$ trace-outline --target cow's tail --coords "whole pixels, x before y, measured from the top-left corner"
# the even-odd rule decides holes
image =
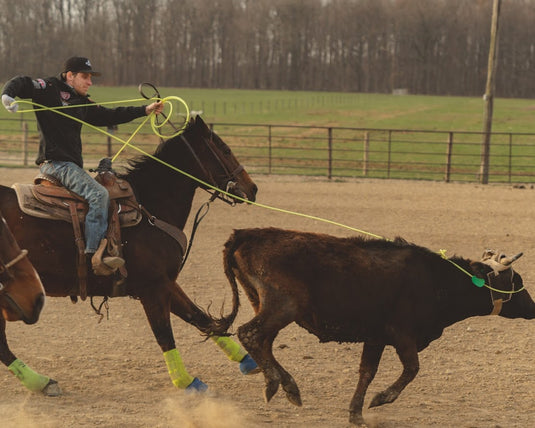
[[[237,315],[240,304],[238,286],[235,274],[233,268],[237,267],[234,256],[235,252],[238,249],[239,243],[237,232],[235,230],[226,243],[223,253],[223,259],[224,271],[230,284],[232,292],[232,309],[229,315],[223,317],[217,320],[212,333],[219,336],[228,335],[227,331],[232,325]]]

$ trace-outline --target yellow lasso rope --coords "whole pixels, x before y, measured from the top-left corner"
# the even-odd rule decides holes
[[[178,96],[169,96],[161,99],[154,98],[148,100],[160,101],[169,106],[170,110],[167,117],[161,124],[157,122],[157,115],[153,112],[144,119],[127,140],[124,140],[102,129],[75,117],[61,111],[70,108],[76,108],[82,106],[88,107],[102,105],[121,104],[134,102],[147,101],[145,98],[87,104],[52,107],[41,105],[32,101],[22,100],[18,100],[13,103],[26,104],[39,107],[26,110],[19,110],[18,113],[28,113],[49,110],[87,126],[92,129],[118,141],[124,144],[113,157],[112,162],[116,159],[126,146],[139,150],[130,143],[134,137],[146,123],[149,119],[153,133],[162,138],[165,137],[159,131],[170,119],[173,109],[172,100],[179,102],[184,106],[186,111],[185,115],[184,124],[172,134],[165,136],[167,138],[173,138],[183,132],[190,118],[190,111],[186,102]],[[147,153],[140,151],[144,154]]]
[[[19,110],[20,113],[26,113],[49,110],[87,126],[92,129],[102,133],[107,136],[123,143],[123,147],[119,151],[113,158],[112,161],[116,158],[119,153],[123,150],[126,145],[131,147],[130,142],[133,138],[145,124],[149,120],[151,115],[147,116],[126,141],[102,129],[73,116],[63,112],[62,110],[70,108],[77,108],[81,106],[95,106],[105,104],[113,104],[119,102],[96,103],[92,104],[74,105],[52,107],[48,107],[31,101],[23,100],[18,100],[17,103],[22,104],[27,104],[39,107],[26,110]],[[124,100],[123,103],[128,102],[146,100],[142,99],[135,100]]]
[[[164,136],[158,132],[169,121],[172,111],[172,104],[169,100],[174,100],[183,104],[186,109],[186,120],[183,126],[167,138],[171,138],[180,134],[185,128],[189,119],[189,109],[185,101],[178,97],[174,96],[169,96],[161,99],[155,98],[150,98],[155,100],[164,102],[170,104],[170,112],[162,124],[158,124],[154,112],[147,116],[127,140],[124,140],[104,130],[63,112],[59,110],[74,107],[80,107],[80,105],[71,105],[51,108],[30,101],[20,100],[14,101],[20,103],[27,103],[38,107],[38,109],[23,110],[19,110],[20,113],[32,112],[46,110],[50,110],[74,120],[108,136],[124,144],[111,160],[114,161],[123,150],[127,146],[179,173],[205,186],[226,196],[242,202],[262,208],[282,213],[288,214],[319,221],[330,224],[372,237],[389,241],[391,240],[381,236],[334,221],[319,217],[267,205],[245,199],[218,188],[158,158],[131,144],[133,138],[150,118],[151,122],[151,128],[156,135],[164,139]],[[484,280],[471,274],[460,266],[446,257],[446,250],[442,249],[437,252],[446,260],[471,277],[474,284],[479,287],[485,286],[491,290],[503,293],[515,293],[524,289],[509,291],[497,290],[486,284]],[[89,104],[83,106],[87,106],[124,103],[131,102],[146,101],[145,97],[140,99],[128,100]]]
[[[19,110],[20,113],[26,113],[38,111],[49,110],[83,124],[116,140],[123,144],[120,150],[116,153],[112,159],[112,163],[122,151],[127,146],[156,161],[192,179],[206,187],[227,196],[258,207],[314,220],[320,221],[344,228],[366,235],[380,239],[386,239],[384,237],[349,226],[341,223],[310,215],[296,212],[262,204],[245,199],[218,188],[158,158],[131,144],[133,138],[146,123],[150,119],[153,132],[158,136],[163,138],[163,135],[159,133],[159,129],[168,122],[172,111],[172,104],[169,100],[175,100],[183,104],[186,109],[186,116],[189,120],[189,109],[186,103],[180,97],[171,96],[160,99],[163,102],[169,103],[171,111],[166,119],[163,123],[157,124],[156,119],[156,115],[152,113],[144,119],[128,139],[124,140],[98,127],[92,125],[82,120],[65,113],[62,110],[75,107],[80,107],[80,105],[74,105],[55,107],[47,107],[31,101],[21,100],[15,102],[22,104],[28,104],[38,107],[33,109],[23,110]],[[138,99],[107,102],[101,103],[85,104],[82,106],[92,106],[110,104],[116,104],[130,102],[146,101],[145,98]],[[184,129],[188,121],[184,125],[172,135],[167,137],[168,139],[180,134]]]

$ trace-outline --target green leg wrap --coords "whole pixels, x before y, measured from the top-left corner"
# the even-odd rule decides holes
[[[31,391],[36,392],[42,391],[46,386],[50,380],[50,378],[46,376],[41,375],[37,373],[20,360],[16,359],[15,361],[8,366],[8,368],[21,382],[25,387]]]
[[[179,353],[176,348],[163,353],[167,366],[169,374],[174,385],[179,388],[184,389],[190,385],[193,381],[194,377],[190,376],[186,370],[182,360]]]
[[[229,337],[223,336],[224,337],[215,336],[211,336],[212,340],[220,347],[230,360],[237,362],[241,362],[247,353],[241,346]]]

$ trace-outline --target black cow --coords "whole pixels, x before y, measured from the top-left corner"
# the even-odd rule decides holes
[[[272,344],[279,331],[293,321],[318,337],[321,342],[363,342],[359,381],[350,405],[350,423],[364,425],[362,410],[365,394],[376,373],[385,345],[391,345],[395,348],[404,368],[400,376],[390,387],[374,396],[370,408],[393,402],[418,373],[419,367],[418,353],[440,336],[445,328],[468,317],[495,314],[508,318],[535,319],[535,304],[524,287],[521,276],[512,269],[511,264],[520,254],[511,259],[491,252],[485,253],[481,262],[455,257],[447,259],[436,253],[398,238],[393,241],[355,237],[345,238],[271,228],[235,230],[225,245],[224,268],[233,290],[233,309],[222,329],[229,328],[237,314],[239,301],[236,277],[240,282],[257,315],[238,329],[239,339],[261,368],[266,379],[265,398],[269,402],[281,383],[290,402],[301,406],[300,392],[294,379],[275,359],[272,352]]]

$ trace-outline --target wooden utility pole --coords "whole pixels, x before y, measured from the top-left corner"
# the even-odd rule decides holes
[[[495,75],[497,59],[497,44],[499,24],[499,17],[501,4],[501,0],[494,0],[493,7],[490,44],[488,62],[486,89],[484,97],[485,103],[485,112],[483,132],[483,141],[481,151],[480,180],[481,184],[488,184],[490,152],[490,145],[492,126],[494,89],[495,85]]]

